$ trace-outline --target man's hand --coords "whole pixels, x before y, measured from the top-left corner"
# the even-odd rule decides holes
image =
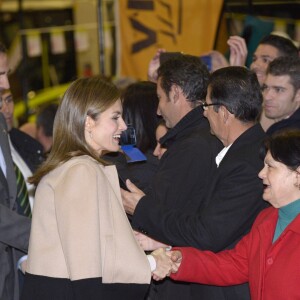
[[[134,185],[128,178],[126,181],[126,185],[129,191],[129,192],[121,188],[121,194],[124,208],[127,213],[133,215],[134,212],[137,205],[141,198],[145,195],[142,190],[141,190]]]
[[[157,81],[157,71],[160,66],[160,55],[162,52],[166,52],[166,50],[164,49],[158,49],[156,53],[149,63],[148,70],[148,80],[156,83]]]
[[[137,241],[141,247],[144,251],[152,251],[162,247],[167,247],[169,246],[165,244],[155,240],[139,232],[135,231],[134,230],[134,234]]]
[[[177,264],[173,262],[171,258],[171,254],[170,252],[165,250],[165,248],[161,248],[152,252],[151,255],[155,258],[156,264],[156,269],[152,272],[153,278],[154,280],[158,281],[163,279],[167,276],[169,276],[171,272],[175,274],[178,270]],[[175,260],[175,255],[174,258]]]
[[[232,36],[228,39],[227,44],[229,45],[230,49],[230,59],[229,59],[231,67],[232,66],[244,66],[245,64],[248,52],[245,40],[244,39],[244,38],[237,36]]]
[[[228,61],[227,60],[223,54],[218,51],[214,50],[208,52],[206,53],[201,54],[203,55],[207,55],[211,56],[212,62],[212,67],[211,72],[213,72],[221,68],[228,67],[229,65]]]

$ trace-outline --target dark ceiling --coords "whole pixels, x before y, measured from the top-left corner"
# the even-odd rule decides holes
[[[296,19],[300,19],[300,1],[298,0],[275,1],[257,0],[224,0],[224,8],[226,12],[252,14],[256,15],[260,15],[272,17],[287,18]]]

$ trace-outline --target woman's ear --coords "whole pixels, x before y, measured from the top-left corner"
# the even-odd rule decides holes
[[[89,133],[92,129],[94,124],[94,120],[89,116],[87,116],[85,122],[85,131],[86,129]]]

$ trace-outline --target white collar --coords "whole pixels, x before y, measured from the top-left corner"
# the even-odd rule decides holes
[[[227,152],[231,146],[233,144],[231,144],[228,146],[223,148],[218,154],[215,159],[217,166],[218,168],[219,166],[219,165],[223,159]]]

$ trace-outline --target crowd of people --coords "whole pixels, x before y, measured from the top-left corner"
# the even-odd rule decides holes
[[[101,76],[79,78],[71,83],[58,105],[54,104],[40,109],[32,136],[25,129],[16,128],[13,121],[14,103],[8,78],[9,64],[5,47],[0,43],[0,91],[1,95],[0,134],[0,300],[135,299],[139,300],[186,299],[218,300],[271,299],[300,299],[299,227],[300,209],[300,61],[298,49],[289,39],[271,34],[262,39],[254,53],[252,64],[246,69],[247,46],[243,38],[235,36],[228,40],[230,55],[229,60],[216,51],[211,52],[212,66],[211,73],[199,57],[182,53],[162,62],[159,57],[166,51],[160,48],[149,61],[148,81],[132,82],[121,90],[114,84]],[[122,148],[129,140],[132,147],[140,151],[145,159],[130,164]]]

